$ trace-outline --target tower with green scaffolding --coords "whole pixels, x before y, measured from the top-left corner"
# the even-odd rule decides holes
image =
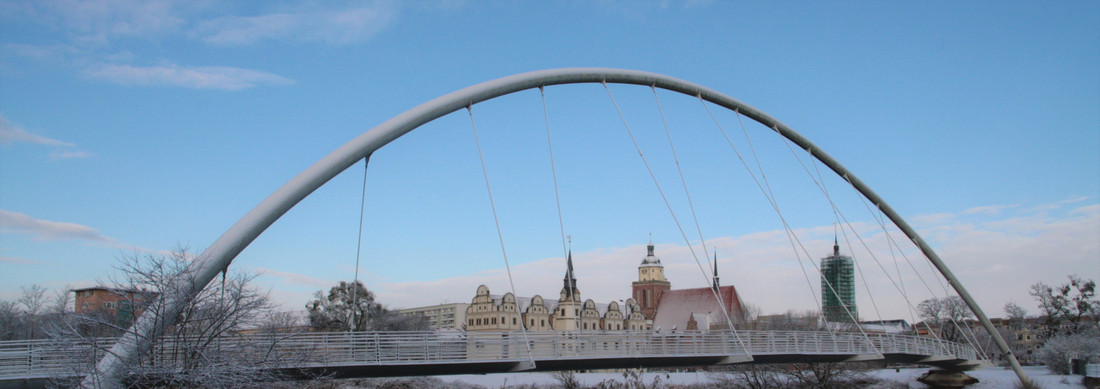
[[[821,259],[820,267],[821,279],[822,313],[827,322],[851,322],[854,318],[858,320],[858,312],[855,300],[854,266],[853,259],[848,256],[841,256],[839,250],[839,245],[834,240],[834,251],[832,255]]]

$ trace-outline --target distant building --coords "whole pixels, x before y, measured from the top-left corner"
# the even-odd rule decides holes
[[[651,322],[655,318],[658,304],[661,300],[663,294],[671,289],[671,284],[665,277],[662,265],[659,258],[654,255],[654,246],[651,241],[647,247],[647,256],[643,259],[641,264],[638,268],[638,281],[632,282],[633,298],[640,306],[642,312],[647,320]]]
[[[425,318],[432,329],[463,329],[466,319],[466,312],[469,304],[463,303],[453,303],[398,310],[398,313],[405,316],[421,316]]]
[[[734,286],[720,286],[716,289],[712,287],[670,290],[663,293],[651,329],[664,331],[679,330],[700,330],[707,331],[711,330],[728,329],[731,322],[735,325],[741,323],[742,313],[742,303]]]
[[[150,292],[145,291],[103,287],[91,287],[74,290],[74,310],[76,314],[104,314],[121,322],[128,322],[143,312],[144,306]]]
[[[728,329],[731,323],[740,325],[743,315],[742,302],[735,286],[719,286],[716,260],[711,287],[672,290],[670,282],[665,278],[663,266],[654,251],[652,241],[647,247],[647,253],[638,268],[638,281],[632,282],[633,298],[600,304],[590,299],[582,299],[573,264],[571,252],[567,254],[566,269],[558,301],[548,300],[538,295],[528,298],[515,296],[511,293],[492,295],[486,285],[480,285],[466,310],[465,329],[469,331],[505,331],[523,328],[536,331],[553,330],[559,331],[580,330],[650,330],[658,328],[665,331],[682,330],[703,330]]]
[[[511,292],[500,296],[491,294],[489,288],[483,284],[479,286],[473,299],[466,309],[465,326],[466,331],[508,331],[522,328],[533,331],[558,330],[646,330],[646,320],[635,300],[627,299],[624,307],[615,301],[605,304],[597,304],[592,299],[582,300],[573,268],[571,252],[567,257],[567,267],[558,301],[548,300],[539,295],[528,298],[514,296]]]
[[[821,279],[822,311],[825,320],[829,322],[851,322],[859,318],[855,298],[854,263],[851,257],[840,255],[838,244],[834,240],[834,250],[833,255],[821,259],[820,265]]]

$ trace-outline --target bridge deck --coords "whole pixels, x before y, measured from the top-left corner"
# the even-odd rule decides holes
[[[669,334],[647,332],[595,331],[558,332],[440,332],[320,333],[245,335],[223,338],[220,344],[222,351],[259,369],[280,371],[292,377],[308,377],[320,374],[341,378],[391,376],[495,373],[513,371],[541,371],[698,366],[744,363],[784,363],[882,360],[963,369],[978,367],[976,352],[968,346],[919,337],[900,335],[873,335],[865,337],[858,333],[799,331],[678,332]],[[0,342],[0,380],[12,384],[47,378],[82,375],[113,343],[115,339],[94,339],[95,344],[84,341],[32,341]],[[187,350],[186,343],[163,342],[154,352],[154,359],[163,369],[179,362]]]

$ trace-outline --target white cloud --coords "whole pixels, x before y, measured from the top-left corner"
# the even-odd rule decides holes
[[[77,159],[86,158],[92,156],[92,154],[88,152],[84,151],[66,151],[54,150],[49,155],[49,159],[54,160]]]
[[[285,283],[308,286],[317,288],[326,289],[336,284],[336,282],[321,279],[298,273],[285,272],[264,268],[256,268],[255,271],[265,276],[269,276],[281,278]]]
[[[199,23],[191,34],[208,43],[220,45],[245,45],[267,40],[298,42],[317,42],[333,45],[344,45],[364,42],[391,25],[396,16],[396,7],[389,1],[378,1],[358,7],[343,9],[319,9],[313,7],[292,12],[272,13],[255,16],[226,16]]]
[[[285,85],[293,83],[292,80],[270,73],[254,70],[230,67],[195,67],[189,68],[176,65],[141,67],[125,65],[103,64],[85,69],[85,74],[93,78],[125,85],[152,86],[173,86],[200,89],[239,90],[264,85]]]
[[[991,215],[1000,213],[1007,209],[1015,208],[1019,206],[1019,204],[1015,204],[1013,205],[1000,205],[984,206],[974,207],[963,211],[963,214],[980,214]]]
[[[35,240],[85,240],[107,244],[115,244],[115,239],[103,235],[96,229],[78,224],[35,219],[25,214],[0,209],[0,232],[30,234]]]
[[[55,0],[57,1],[37,2],[27,10],[56,27],[68,32],[78,43],[98,45],[109,44],[110,39],[118,37],[149,37],[181,30],[188,22],[184,16],[191,2],[175,1],[78,0]]]
[[[0,262],[14,264],[22,264],[35,265],[42,264],[41,262],[17,257],[0,256]]]
[[[328,3],[286,4],[251,3],[242,5],[181,1],[138,2],[122,0],[59,1],[35,2],[13,7],[4,12],[9,17],[20,17],[45,25],[51,30],[60,32],[62,43],[50,46],[14,42],[4,45],[4,53],[19,57],[55,61],[80,71],[91,78],[125,85],[182,87],[198,89],[235,90],[263,86],[293,84],[290,79],[264,71],[224,66],[186,67],[173,64],[156,66],[133,65],[145,56],[120,46],[121,38],[160,42],[176,38],[190,38],[217,45],[243,45],[266,41],[346,45],[365,42],[394,23],[397,13],[397,4],[387,1],[333,5]],[[283,8],[277,11],[261,11],[256,15],[239,15],[257,8]],[[144,59],[146,63],[156,60],[172,63],[172,59]]]
[[[53,146],[74,146],[74,144],[34,134],[30,133],[19,127],[11,123],[4,117],[0,114],[0,144],[6,144],[16,142],[25,142]]]
[[[73,223],[36,219],[25,214],[0,209],[0,234],[23,234],[30,235],[32,240],[41,241],[53,241],[70,240],[85,241],[108,247],[152,253],[164,253],[121,242],[91,227]]]

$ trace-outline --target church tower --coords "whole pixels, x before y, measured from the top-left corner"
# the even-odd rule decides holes
[[[632,283],[633,291],[633,298],[638,304],[647,321],[652,321],[655,317],[658,304],[663,293],[671,289],[671,286],[665,277],[664,270],[659,258],[654,255],[654,246],[651,240],[647,247],[647,256],[643,259],[641,264],[638,268],[639,280]]]
[[[570,250],[567,259],[567,269],[563,281],[563,287],[560,293],[560,297],[558,305],[551,315],[551,324],[553,329],[558,330],[575,330],[580,328],[581,302],[580,292],[577,286],[577,282],[574,273],[572,259]]]

